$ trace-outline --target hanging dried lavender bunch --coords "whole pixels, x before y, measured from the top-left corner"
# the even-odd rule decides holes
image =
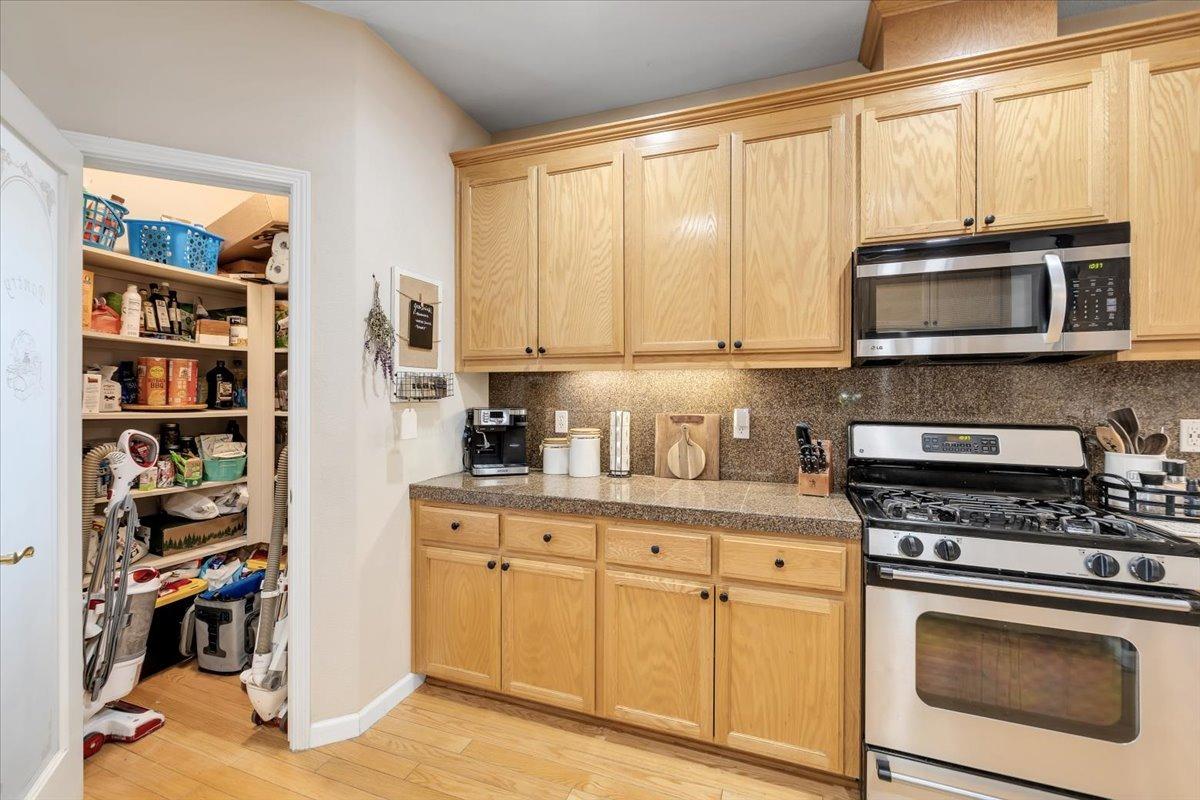
[[[392,385],[394,378],[393,345],[396,339],[396,331],[383,309],[380,300],[380,283],[374,279],[374,294],[372,306],[365,319],[366,327],[364,342],[364,357],[370,356],[373,370],[381,370],[388,385]]]

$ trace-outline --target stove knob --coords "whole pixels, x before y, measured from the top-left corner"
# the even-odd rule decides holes
[[[1117,560],[1113,557],[1105,553],[1094,553],[1086,558],[1085,563],[1086,568],[1093,574],[1099,577],[1106,578],[1112,577],[1119,572],[1120,566]]]
[[[900,539],[898,545],[901,552],[906,556],[914,558],[920,556],[923,551],[923,544],[919,538],[907,534]]]
[[[937,556],[942,559],[948,561],[955,561],[961,556],[961,548],[957,543],[949,539],[943,539],[935,543],[934,550]]]
[[[1152,583],[1161,581],[1165,576],[1165,568],[1161,563],[1148,557],[1143,556],[1134,559],[1130,562],[1129,567],[1130,571],[1134,576],[1143,581]]]

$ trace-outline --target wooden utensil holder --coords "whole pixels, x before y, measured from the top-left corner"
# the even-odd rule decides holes
[[[814,473],[804,473],[798,467],[798,492],[803,495],[814,496],[830,496],[832,488],[832,482],[831,467],[833,458],[831,440],[819,440],[826,453],[827,466],[822,472]]]

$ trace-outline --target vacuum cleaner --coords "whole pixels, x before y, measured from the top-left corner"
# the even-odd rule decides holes
[[[240,678],[245,687],[253,708],[251,719],[257,725],[273,725],[287,733],[287,651],[288,637],[286,576],[281,575],[280,568],[287,525],[288,497],[288,449],[285,445],[278,456],[275,481],[272,531],[268,547],[268,561],[262,584],[255,650],[250,667],[241,673]]]
[[[157,570],[131,567],[139,513],[130,489],[143,471],[157,464],[159,442],[152,436],[141,431],[125,430],[115,446],[107,445],[92,451],[85,460],[85,480],[100,458],[107,458],[112,475],[112,495],[105,511],[105,523],[97,541],[94,567],[83,601],[84,671],[83,746],[85,759],[94,754],[108,741],[134,742],[162,727],[166,720],[162,714],[121,700],[137,685],[145,656],[150,625],[161,582]],[[123,527],[127,531],[122,544],[120,534]],[[84,549],[86,564],[87,542],[85,538]]]

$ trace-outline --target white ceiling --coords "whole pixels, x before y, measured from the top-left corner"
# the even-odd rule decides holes
[[[857,58],[869,0],[304,0],[312,5],[362,20],[486,129],[495,132],[824,66]],[[1085,13],[1114,5],[1113,0],[1062,0],[1060,14]],[[1117,5],[1138,0],[1116,0]]]

